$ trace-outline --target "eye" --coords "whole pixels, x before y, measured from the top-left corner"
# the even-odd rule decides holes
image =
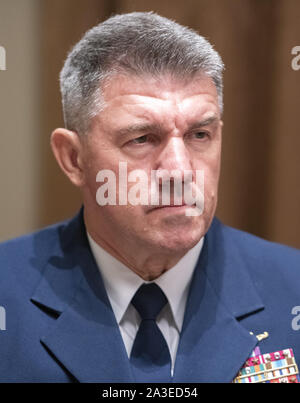
[[[202,147],[210,143],[207,142],[211,139],[211,133],[208,131],[204,130],[200,130],[198,131],[191,132],[187,134],[186,139],[189,143],[195,147]]]
[[[134,144],[143,144],[149,141],[148,135],[145,135],[141,136],[130,141]]]
[[[157,136],[150,134],[146,134],[141,136],[135,135],[138,137],[134,137],[128,140],[123,146],[124,150],[126,150],[129,152],[135,152],[144,153],[149,151],[159,143]]]
[[[207,137],[208,135],[208,133],[207,132],[199,131],[201,132],[197,132],[194,134],[196,139],[203,139]]]

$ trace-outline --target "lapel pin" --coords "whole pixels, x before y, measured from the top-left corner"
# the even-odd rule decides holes
[[[256,335],[256,337],[258,340],[259,341],[263,340],[269,337],[269,333],[265,331],[264,333]]]
[[[264,333],[256,335],[255,337],[256,337],[258,341],[260,341],[269,337],[269,333],[265,331]],[[254,335],[254,333],[252,332],[249,333],[252,335]]]

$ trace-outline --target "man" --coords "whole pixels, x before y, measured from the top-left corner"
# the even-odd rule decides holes
[[[232,382],[255,348],[264,353],[292,349],[298,362],[300,358],[299,335],[292,325],[292,309],[299,304],[299,251],[265,241],[223,225],[215,218],[222,138],[222,60],[207,41],[196,33],[154,13],[132,13],[113,17],[89,31],[69,54],[60,77],[66,127],[52,132],[51,143],[54,154],[62,170],[82,192],[83,208],[75,218],[28,236],[2,244],[0,249],[1,269],[0,302],[6,313],[6,329],[0,332],[0,380],[13,382]],[[181,190],[192,192],[193,197],[176,202]],[[146,203],[137,203],[145,189],[152,196],[159,199],[148,198]],[[138,180],[132,179],[134,172],[143,184],[135,193]],[[164,192],[169,193],[169,204],[163,201]],[[196,178],[202,171],[204,186]],[[187,181],[185,173],[192,173]]]

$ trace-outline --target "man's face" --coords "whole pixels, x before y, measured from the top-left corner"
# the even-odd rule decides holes
[[[129,248],[148,248],[154,252],[163,250],[169,253],[182,251],[186,251],[195,245],[208,229],[216,208],[221,148],[221,128],[220,113],[216,88],[212,80],[204,75],[187,82],[166,76],[160,78],[127,76],[118,75],[106,85],[103,96],[105,103],[104,108],[94,120],[91,129],[83,143],[83,167],[85,178],[83,191],[86,214],[98,238],[110,247],[117,250],[122,242],[126,242]],[[96,183],[96,175],[101,170],[111,170],[116,174],[118,195],[119,162],[127,162],[128,175],[132,170],[141,169],[148,175],[150,188],[151,171],[166,170],[192,171],[195,180],[197,170],[204,172],[204,211],[200,216],[186,216],[187,206],[170,206],[166,207],[146,205],[114,205],[98,206],[96,199],[96,193],[101,183]],[[130,183],[128,190],[135,184]]]

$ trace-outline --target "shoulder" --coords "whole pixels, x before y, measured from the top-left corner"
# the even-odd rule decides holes
[[[300,250],[278,243],[267,240],[244,231],[239,230],[223,224],[219,222],[224,235],[237,244],[239,247],[246,248],[254,254],[254,255],[263,253],[263,255],[269,254],[273,255],[274,253],[280,256],[283,254],[287,254],[299,258],[300,254]]]
[[[241,259],[246,265],[255,278],[265,277],[284,280],[285,278],[294,279],[297,285],[300,281],[300,250],[284,245],[266,240],[259,237],[223,224],[218,219],[214,224],[218,229],[219,235],[227,251],[233,251],[239,255]]]
[[[273,261],[276,260],[288,259],[292,261],[296,260],[299,264],[300,254],[300,250],[281,244],[267,240],[251,234],[247,232],[236,229],[228,226],[223,225],[223,230],[225,235],[240,248],[241,252],[245,252],[250,255],[254,258],[264,258],[266,261],[270,259]]]
[[[0,290],[2,297],[10,290],[16,290],[20,287],[24,291],[33,287],[39,279],[45,265],[50,256],[58,249],[60,236],[70,220],[66,220],[47,227],[35,232],[7,241],[0,243]]]

